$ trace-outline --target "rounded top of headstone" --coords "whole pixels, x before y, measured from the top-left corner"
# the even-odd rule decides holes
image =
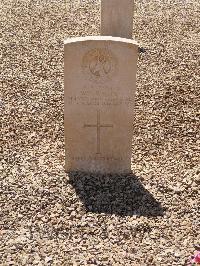
[[[76,37],[68,38],[64,40],[64,44],[67,44],[79,42],[96,41],[107,41],[118,42],[130,44],[134,45],[138,47],[139,47],[139,43],[138,45],[137,41],[130,39],[118,37],[108,36],[88,36],[84,37]]]

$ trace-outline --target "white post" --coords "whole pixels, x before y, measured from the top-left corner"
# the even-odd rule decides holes
[[[134,2],[133,0],[102,0],[101,3],[101,35],[104,36],[110,36],[127,38],[132,39],[133,20]]]

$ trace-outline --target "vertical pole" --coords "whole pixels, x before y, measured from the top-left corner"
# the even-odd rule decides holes
[[[133,20],[134,2],[133,0],[101,0],[101,35],[103,36],[107,36],[120,37],[132,39]]]

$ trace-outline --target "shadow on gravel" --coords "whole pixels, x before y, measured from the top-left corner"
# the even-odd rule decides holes
[[[79,172],[69,172],[68,175],[71,183],[75,189],[77,194],[84,204],[87,211],[98,213],[113,214],[123,216],[132,216],[134,215],[152,217],[163,216],[164,210],[161,205],[143,186],[137,177],[132,174],[124,175],[104,175],[90,174]]]

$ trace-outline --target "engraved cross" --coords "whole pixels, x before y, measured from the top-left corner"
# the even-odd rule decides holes
[[[93,125],[91,124],[86,124],[85,123],[84,128],[88,127],[91,128],[96,128],[97,142],[97,154],[101,154],[101,148],[100,150],[101,145],[100,140],[101,142],[100,134],[101,136],[101,128],[113,128],[113,125],[109,124],[101,124],[100,113],[99,109],[97,112],[97,123]]]

